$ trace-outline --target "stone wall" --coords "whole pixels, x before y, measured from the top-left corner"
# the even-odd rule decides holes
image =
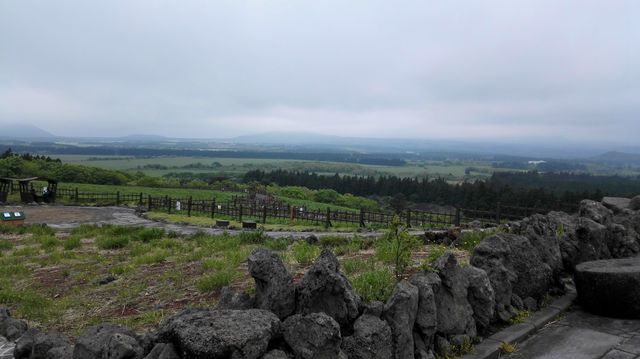
[[[507,322],[521,310],[537,310],[548,293],[562,292],[561,273],[572,273],[578,263],[590,260],[636,256],[640,253],[640,211],[617,201],[595,202],[584,200],[577,215],[554,212],[544,215],[535,215],[506,226],[505,232],[487,238],[475,248],[468,266],[460,266],[454,256],[447,252],[433,264],[433,271],[417,273],[408,280],[399,282],[387,302],[362,302],[340,270],[338,259],[325,249],[299,283],[295,284],[278,256],[266,249],[257,249],[248,258],[249,271],[256,283],[256,292],[253,296],[224,289],[217,308],[186,310],[167,319],[156,330],[140,336],[124,326],[106,323],[89,328],[72,344],[62,335],[27,329],[24,323],[11,317],[7,310],[0,310],[0,336],[15,342],[15,358],[134,359],[221,358],[279,359],[290,358],[357,358],[398,359],[431,358],[449,352],[452,347],[477,342],[484,331]]]

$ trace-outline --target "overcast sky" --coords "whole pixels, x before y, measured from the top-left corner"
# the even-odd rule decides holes
[[[300,131],[360,137],[387,137],[530,140],[565,138],[570,141],[637,143],[640,136],[640,1],[596,0],[415,1],[335,0],[257,1],[153,0],[0,0],[0,123],[28,122],[58,135],[113,136],[140,133],[187,137],[223,137],[270,131]]]

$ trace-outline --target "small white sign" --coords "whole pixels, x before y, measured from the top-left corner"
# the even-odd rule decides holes
[[[7,218],[11,217],[11,214],[9,213],[5,213],[7,212],[3,213],[3,217]]]
[[[181,210],[181,203],[180,201],[176,201],[176,210],[179,211]]]
[[[222,206],[221,205],[217,205],[218,210],[219,209],[222,209]]]
[[[21,216],[20,212],[14,212],[14,216],[19,217]]]

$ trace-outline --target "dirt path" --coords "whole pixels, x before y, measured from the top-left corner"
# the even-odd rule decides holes
[[[96,224],[101,225],[108,224],[130,226],[140,226],[158,228],[162,228],[168,231],[172,231],[187,235],[193,234],[199,231],[203,231],[209,234],[220,234],[226,231],[231,233],[240,232],[239,230],[227,230],[212,228],[199,227],[191,225],[182,225],[158,222],[143,218],[137,215],[134,209],[119,207],[94,207],[50,205],[28,205],[24,206],[0,206],[0,212],[21,211],[25,213],[26,217],[25,224],[46,224],[53,228],[65,230],[71,229],[83,224]],[[327,234],[327,232],[300,232],[279,231],[265,233],[272,237],[283,237],[304,238],[312,234],[319,235]],[[381,235],[375,231],[357,234],[364,237]],[[336,232],[331,235],[351,236],[356,232]]]

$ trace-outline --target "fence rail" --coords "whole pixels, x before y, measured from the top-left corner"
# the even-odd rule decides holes
[[[387,212],[335,210],[328,207],[324,209],[308,209],[304,207],[291,205],[270,197],[251,198],[247,196],[235,196],[230,200],[218,201],[214,198],[208,200],[185,197],[154,196],[142,193],[98,192],[83,192],[75,188],[58,188],[57,197],[75,203],[98,203],[119,205],[132,204],[151,210],[158,210],[170,213],[185,213],[188,217],[193,214],[209,216],[211,218],[232,218],[241,221],[251,219],[265,224],[269,220],[278,220],[307,223],[329,227],[336,223],[351,224],[362,227],[370,225],[388,225],[395,214]],[[403,223],[411,227],[419,227],[444,228],[474,221],[479,221],[483,224],[495,224],[511,220],[518,220],[536,213],[547,213],[548,209],[511,206],[502,206],[498,203],[494,210],[459,208],[444,212],[433,212],[418,210],[405,210],[398,214]],[[569,212],[575,211],[573,207]]]

